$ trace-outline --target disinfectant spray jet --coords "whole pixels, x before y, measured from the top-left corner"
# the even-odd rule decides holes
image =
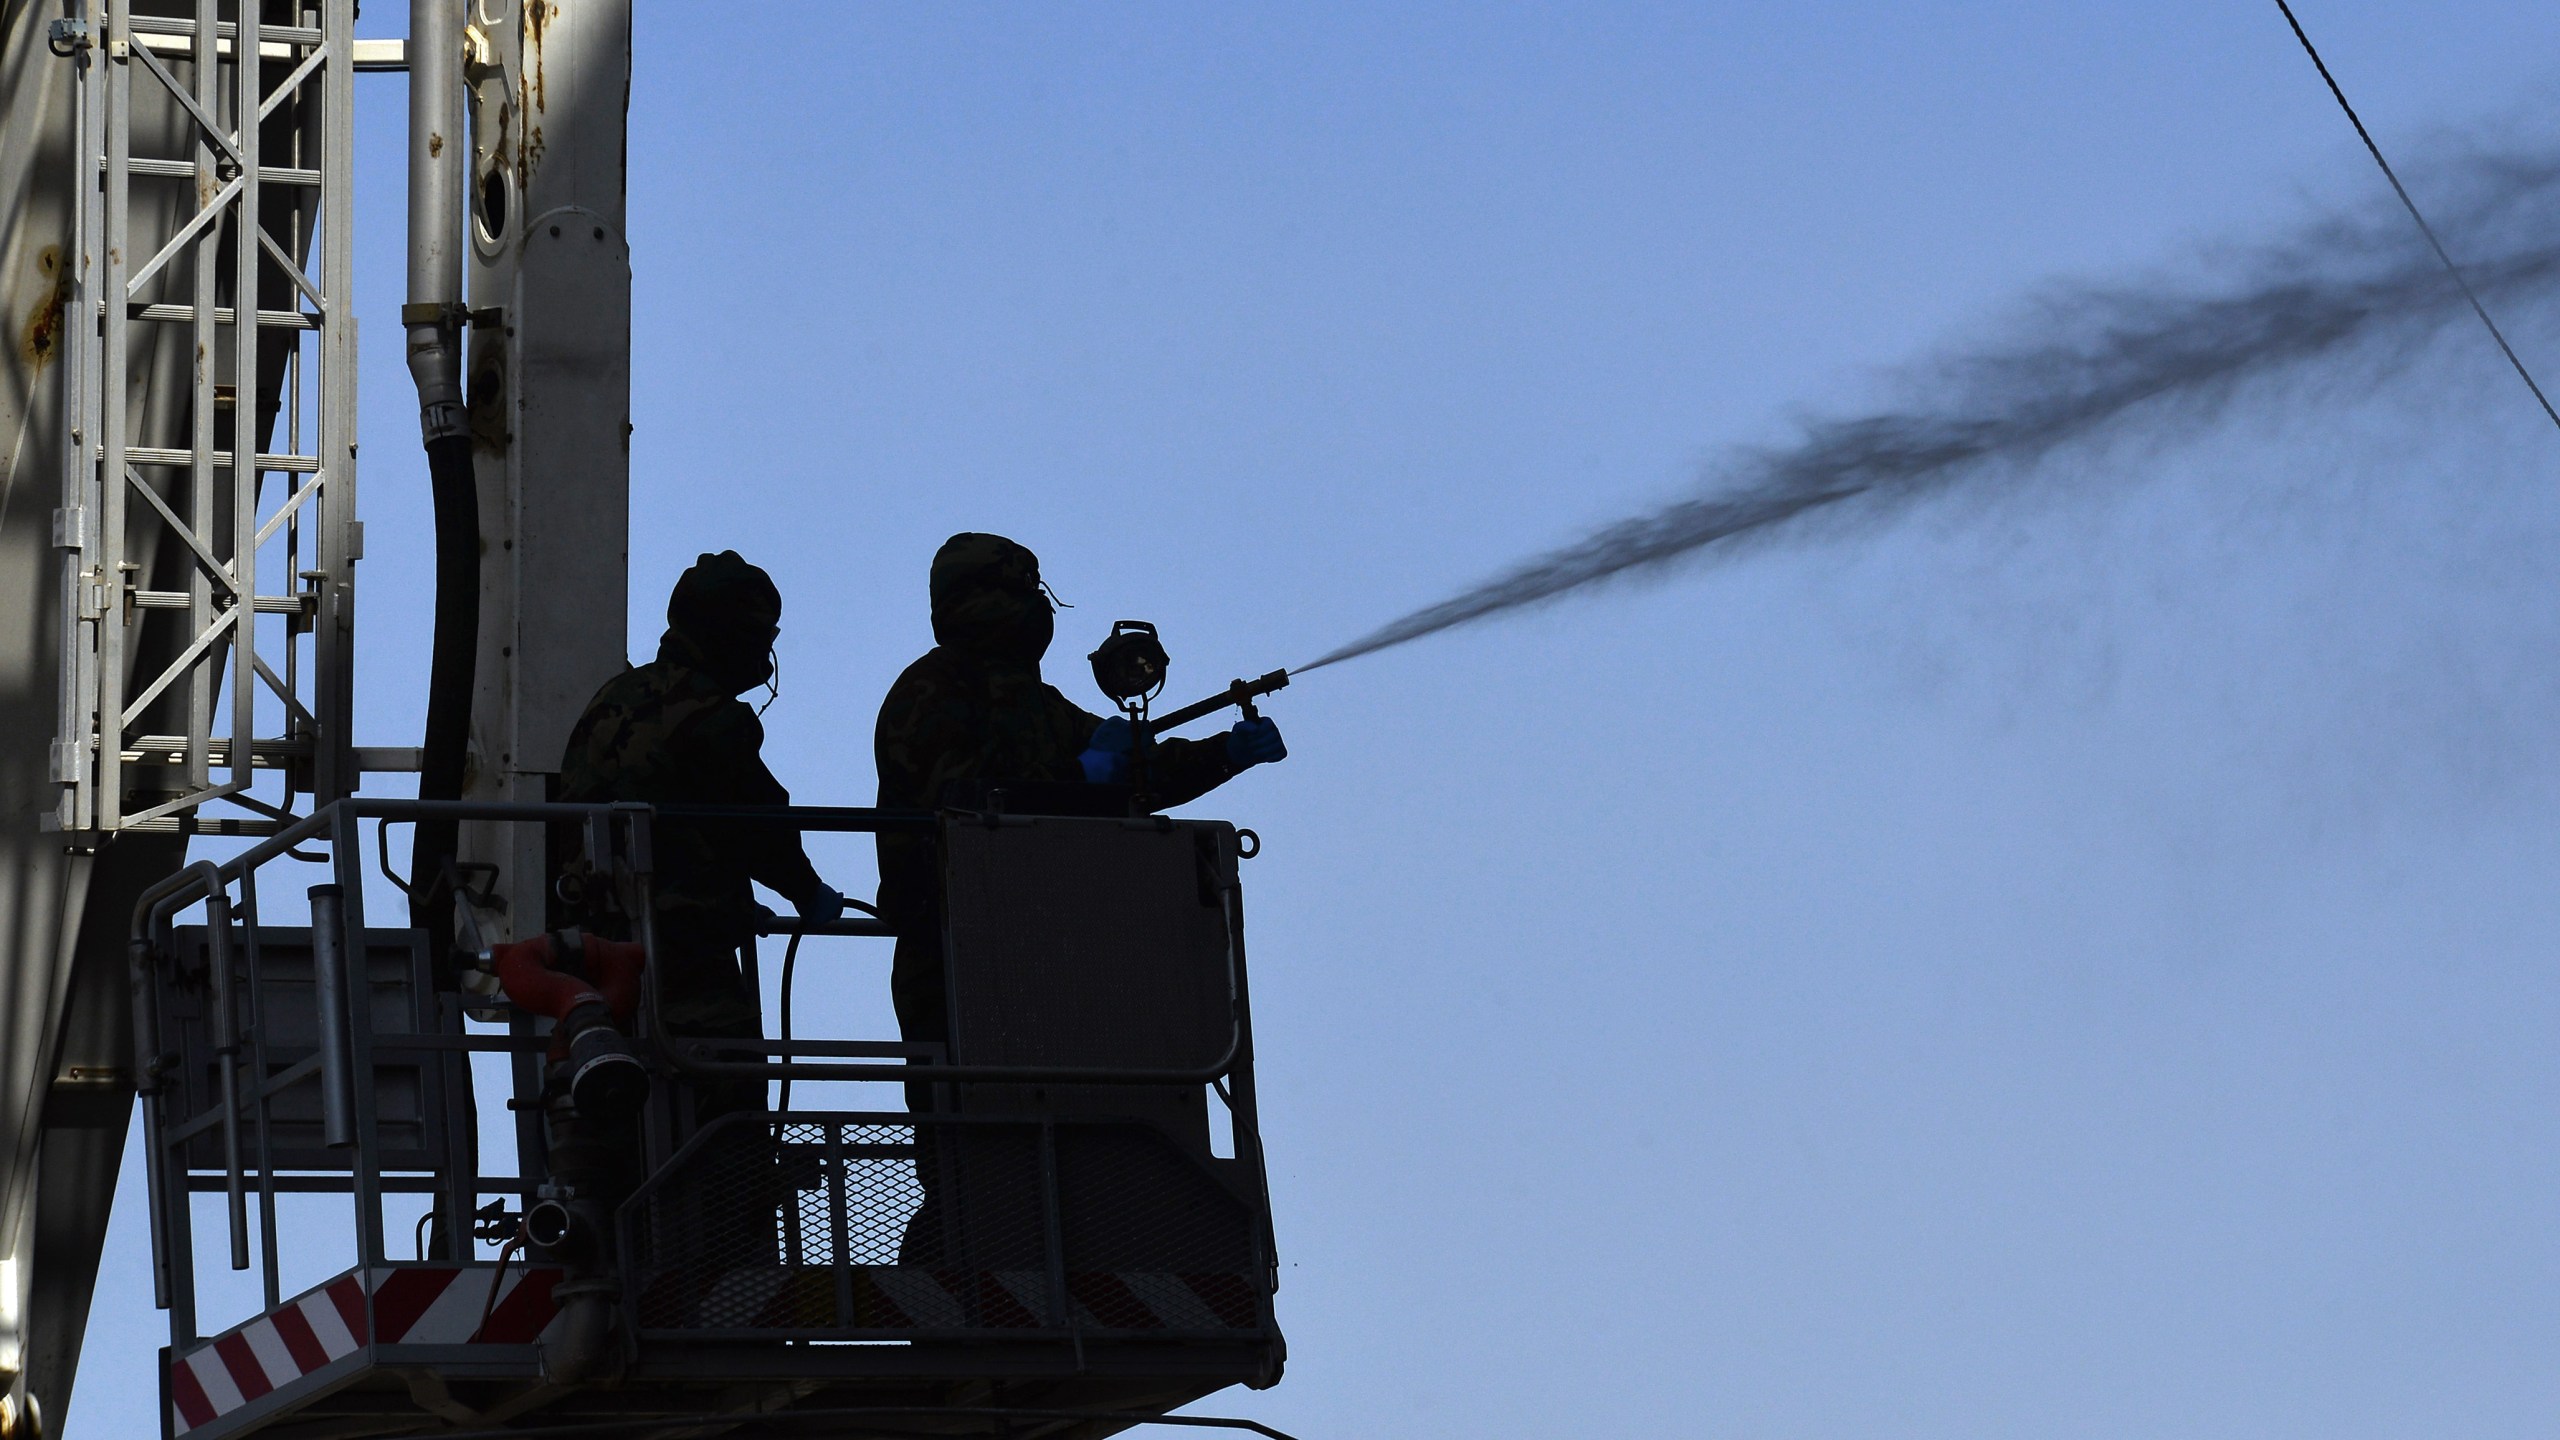
[[[1716,543],[1760,532],[1775,538],[1814,510],[1878,521],[1942,489],[2018,478],[2069,444],[2124,430],[2192,422],[2250,382],[2356,358],[2376,380],[2412,362],[2438,327],[2469,317],[2467,298],[2398,208],[2377,206],[2318,218],[2282,238],[2217,256],[2207,270],[2222,283],[2084,285],[2035,296],[2025,322],[1994,343],[1948,354],[1912,371],[1914,401],[1904,407],[1811,422],[1791,444],[1737,452],[1709,466],[1698,491],[1524,562],[1295,668],[1300,673],[1570,595],[1606,581],[1652,577],[1721,552]],[[2463,274],[2480,296],[2512,306],[2547,294],[2560,279],[2560,154],[2473,154],[2425,176],[2438,231],[2464,262]]]

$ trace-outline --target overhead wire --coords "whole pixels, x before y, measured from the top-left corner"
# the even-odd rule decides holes
[[[2274,0],[2287,23],[2351,125],[2435,255],[2465,297],[2469,305],[2554,426],[2560,429],[2560,409],[2556,409],[2494,319],[2382,152],[2286,0]]]

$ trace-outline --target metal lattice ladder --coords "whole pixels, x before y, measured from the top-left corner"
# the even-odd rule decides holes
[[[356,328],[351,308],[353,0],[277,6],[258,0],[172,0],[146,15],[129,0],[82,0],[51,38],[78,72],[74,88],[83,177],[67,271],[65,489],[56,521],[66,599],[51,827],[92,843],[118,831],[257,834],[273,830],[298,792],[324,804],[355,789],[358,767],[350,736],[354,564],[362,549],[355,513]],[[186,339],[180,365],[135,363],[150,326]],[[283,793],[251,794],[261,772],[279,772]],[[213,800],[228,800],[248,815],[198,813]]]

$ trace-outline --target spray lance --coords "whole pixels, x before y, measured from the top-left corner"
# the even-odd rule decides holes
[[[1289,671],[1280,668],[1253,680],[1235,679],[1225,690],[1157,717],[1149,714],[1151,702],[1164,686],[1170,661],[1155,626],[1147,621],[1116,621],[1109,637],[1089,656],[1098,687],[1120,708],[1129,721],[1133,739],[1131,766],[1133,786],[1142,798],[1147,792],[1147,756],[1153,741],[1161,735],[1233,705],[1245,720],[1261,719],[1256,701],[1290,684]]]

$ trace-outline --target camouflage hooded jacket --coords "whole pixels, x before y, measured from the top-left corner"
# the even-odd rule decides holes
[[[935,557],[930,582],[935,648],[904,670],[884,700],[874,736],[880,808],[937,809],[953,782],[997,780],[1079,783],[1085,779],[1079,759],[1103,718],[1077,706],[1041,678],[1039,664],[1053,637],[1054,615],[1032,551],[1000,536],[964,533],[949,540]],[[879,839],[881,912],[894,923],[928,923],[938,891],[931,840],[883,832]],[[1150,796],[1158,806],[1182,805],[1235,775],[1222,739],[1157,741],[1150,756]]]
[[[562,762],[559,797],[564,801],[761,806],[787,805],[791,796],[760,757],[763,733],[757,714],[737,696],[767,676],[780,600],[762,571],[727,553],[705,557],[680,581],[657,657],[606,682],[573,728]],[[743,939],[752,926],[752,880],[796,900],[824,885],[803,851],[797,832],[781,826],[699,822],[659,824],[654,835],[655,899],[661,917]]]

